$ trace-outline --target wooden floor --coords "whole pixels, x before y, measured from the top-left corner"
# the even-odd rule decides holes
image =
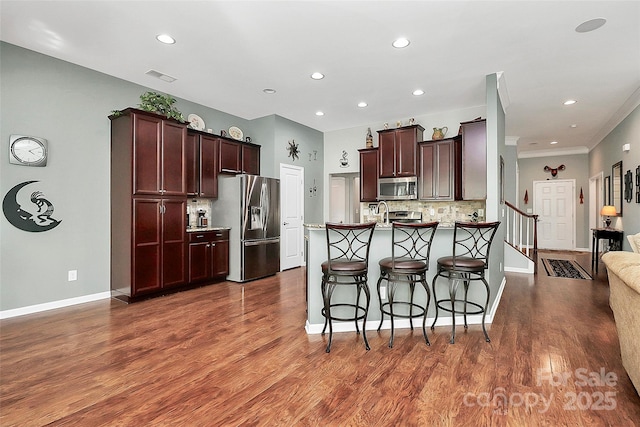
[[[130,305],[112,299],[1,321],[0,426],[168,426],[235,426],[239,425],[380,426],[633,426],[640,422],[640,399],[621,365],[618,339],[608,301],[606,270],[602,264],[598,277],[594,281],[550,278],[541,267],[537,276],[507,273],[507,286],[490,330],[491,343],[485,343],[480,327],[459,328],[455,345],[449,344],[449,327],[442,327],[430,334],[431,347],[425,345],[420,330],[397,330],[394,348],[388,348],[389,331],[369,331],[370,351],[365,351],[361,337],[352,332],[335,334],[331,354],[325,354],[326,336],[305,334],[304,269],[300,268],[248,284],[222,283]],[[577,259],[589,270],[589,254],[560,252],[550,254],[554,258]]]

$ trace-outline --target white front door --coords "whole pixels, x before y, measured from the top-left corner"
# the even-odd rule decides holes
[[[280,164],[280,194],[281,230],[280,261],[281,271],[300,266],[303,264],[303,248],[304,232],[303,228],[304,206],[304,169],[300,167],[284,164]]]
[[[575,180],[548,180],[546,181],[534,181],[534,213],[538,215],[538,247],[542,249],[552,249],[573,250],[575,246],[575,223],[574,214],[575,192]]]

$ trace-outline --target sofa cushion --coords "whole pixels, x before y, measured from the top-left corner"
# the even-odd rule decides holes
[[[636,292],[640,294],[640,253],[634,253],[623,251],[611,251],[606,253],[601,257],[606,266],[608,271],[615,274],[624,280],[626,284]]]

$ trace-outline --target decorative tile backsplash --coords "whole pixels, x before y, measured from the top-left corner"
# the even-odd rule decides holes
[[[188,227],[192,228],[197,227],[197,220],[199,211],[205,211],[205,217],[209,226],[213,224],[213,219],[211,216],[212,209],[211,208],[211,200],[204,198],[197,198],[195,199],[188,199],[187,204],[187,212],[189,220]]]
[[[474,213],[478,214],[478,221],[485,221],[485,200],[477,201],[445,201],[441,202],[429,201],[387,201],[390,211],[421,211],[423,222],[439,221],[441,226],[452,226],[456,220],[461,221],[471,221]],[[376,215],[375,210],[369,208],[376,206],[378,203],[361,203],[361,222],[365,222],[373,220],[382,222],[384,214],[384,207],[381,207],[382,215]]]

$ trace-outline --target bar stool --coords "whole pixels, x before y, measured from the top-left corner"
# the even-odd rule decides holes
[[[426,344],[430,345],[426,331],[426,324],[427,312],[430,301],[430,291],[426,279],[426,273],[429,267],[429,258],[431,246],[438,222],[422,223],[405,223],[393,222],[392,227],[392,256],[384,258],[379,261],[380,271],[380,277],[377,283],[378,298],[382,314],[378,331],[382,328],[385,313],[389,316],[391,321],[391,333],[388,347],[392,348],[394,340],[394,317],[409,318],[411,330],[413,330],[412,318],[423,316],[423,334]],[[414,302],[414,292],[416,283],[420,283],[424,288],[427,298],[424,306]],[[408,301],[396,300],[395,296],[398,285],[408,285],[409,296]],[[387,281],[388,287],[387,297],[389,302],[383,303],[380,290],[383,279]],[[402,307],[406,307],[408,313],[401,313],[393,310]]]
[[[365,326],[370,300],[370,292],[367,281],[369,249],[376,222],[361,224],[346,224],[326,223],[327,253],[329,258],[321,265],[323,274],[321,288],[324,306],[321,313],[325,318],[325,322],[322,332],[324,334],[328,324],[329,328],[329,340],[325,352],[330,353],[333,332],[332,321],[354,321],[358,335],[359,333],[358,320],[363,320],[363,337],[366,350],[370,349],[366,334]],[[356,296],[355,303],[345,302],[332,302],[332,295],[338,286],[356,286]],[[353,316],[335,312],[340,307],[347,307],[354,308]],[[365,295],[365,303],[360,302],[361,292]]]
[[[432,285],[436,309],[435,319],[431,327],[433,331],[440,309],[452,313],[452,330],[450,343],[455,344],[455,314],[464,314],[464,328],[468,329],[467,314],[482,314],[482,326],[486,342],[490,342],[485,325],[486,312],[490,296],[490,290],[484,275],[485,271],[488,267],[489,254],[492,241],[500,222],[498,221],[485,223],[469,222],[456,222],[454,227],[453,244],[453,255],[439,258],[437,262],[438,270],[433,279]],[[468,291],[470,283],[475,280],[483,281],[486,291],[486,300],[484,307],[477,303],[468,301]],[[436,280],[440,277],[448,279],[449,293],[449,299],[438,300],[436,296]],[[459,300],[455,298],[460,281],[464,284],[464,300]],[[464,304],[462,310],[456,308],[456,302]],[[467,310],[469,305],[475,307],[474,311]]]

